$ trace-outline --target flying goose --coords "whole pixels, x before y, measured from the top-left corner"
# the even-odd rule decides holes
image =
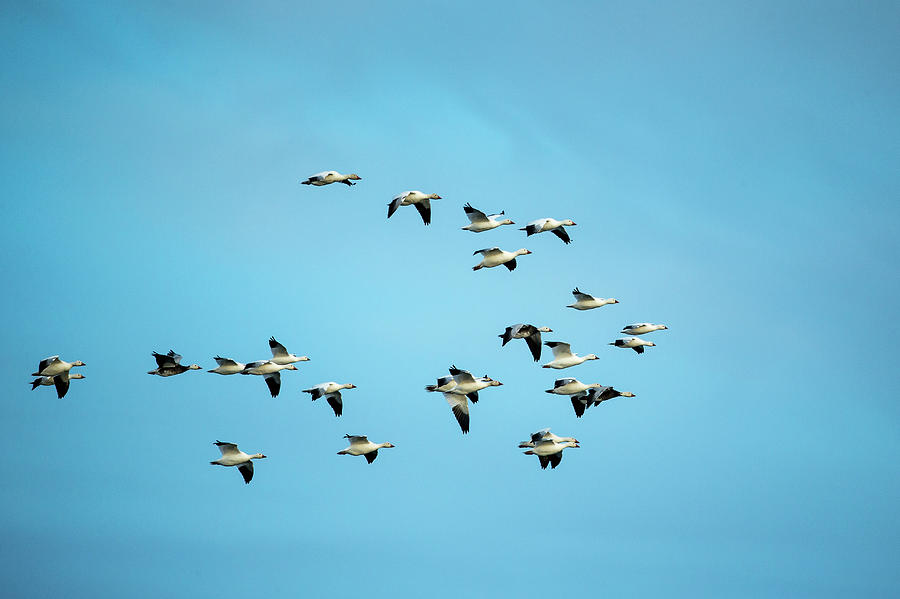
[[[421,191],[414,190],[410,191],[406,191],[394,197],[388,205],[388,213],[387,217],[390,218],[397,209],[402,206],[414,205],[420,214],[425,225],[429,225],[431,221],[431,199],[441,199],[441,196],[434,194],[425,194]]]
[[[528,223],[526,227],[519,229],[527,232],[525,236],[529,236],[543,232],[549,231],[553,233],[562,240],[566,245],[572,241],[563,226],[573,226],[577,225],[570,219],[559,221],[552,218],[543,218]]]
[[[669,327],[665,325],[648,323],[638,323],[625,326],[621,332],[624,334],[633,335],[641,335],[658,330],[665,330]]]
[[[351,181],[353,180],[361,180],[361,177],[355,174],[341,174],[336,171],[325,171],[312,175],[306,180],[300,183],[306,185],[322,186],[337,182],[352,186],[356,184]]]
[[[578,365],[588,360],[595,360],[599,358],[594,354],[589,354],[585,356],[579,356],[572,353],[569,343],[557,342],[544,342],[546,346],[550,347],[554,355],[554,359],[546,364],[542,365],[542,368],[547,368],[562,369]]]
[[[302,390],[302,392],[311,394],[312,401],[324,396],[326,400],[333,410],[336,417],[342,416],[342,399],[340,390],[345,389],[353,389],[357,387],[351,383],[340,384],[332,381],[318,384],[309,389]]]
[[[603,386],[590,389],[585,392],[572,396],[571,401],[577,418],[581,418],[587,408],[599,405],[603,402],[616,397],[636,397],[633,393],[628,391],[620,392],[609,386]]]
[[[369,441],[365,435],[353,435],[347,434],[343,437],[349,439],[350,446],[338,452],[338,455],[349,455],[356,456],[363,455],[369,464],[373,463],[377,457],[379,448],[392,448],[396,447],[392,443],[388,442],[376,444]]]
[[[511,252],[504,251],[497,247],[476,250],[473,255],[481,253],[483,256],[482,262],[472,268],[476,271],[482,268],[490,268],[498,266],[502,264],[511,272],[516,268],[516,256],[531,254],[532,252],[524,248]]]
[[[62,399],[68,392],[70,379],[83,379],[86,377],[79,373],[71,373],[67,371],[54,376],[42,376],[36,379],[31,382],[32,390],[36,389],[39,386],[46,386],[55,385],[57,393],[59,399]]]
[[[551,440],[558,443],[569,442],[579,444],[578,440],[572,437],[561,437],[550,432],[550,428],[545,428],[531,435],[531,440],[520,442],[518,448],[533,448],[540,440]]]
[[[478,401],[478,391],[491,386],[501,386],[502,382],[491,379],[488,375],[481,377],[475,377],[468,371],[456,367],[453,364],[449,369],[451,376],[438,378],[436,385],[429,385],[425,386],[425,391],[450,393],[458,395],[466,395],[473,403]]]
[[[644,351],[644,346],[654,346],[657,344],[635,337],[616,339],[615,341],[608,344],[611,345],[622,348],[630,348],[635,350],[638,354],[642,354]]]
[[[523,452],[525,455],[537,455],[542,469],[546,469],[548,464],[554,469],[558,466],[562,458],[562,453],[564,449],[569,447],[576,448],[581,447],[577,443],[569,441],[559,443],[551,439],[542,439],[535,442],[534,447]]]
[[[579,310],[587,310],[597,308],[609,304],[620,303],[616,298],[597,298],[591,295],[582,292],[576,287],[572,292],[576,300],[575,303],[565,306]]]
[[[463,208],[471,224],[462,227],[462,230],[472,231],[477,233],[487,231],[498,227],[502,225],[514,225],[515,223],[507,218],[500,221],[499,217],[504,216],[506,212],[502,211],[498,214],[487,215],[483,212],[472,207],[468,202]]]
[[[553,389],[545,390],[546,393],[561,395],[573,395],[584,392],[589,389],[602,387],[604,386],[598,383],[585,384],[574,378],[564,378],[555,380]]]
[[[218,365],[217,368],[209,370],[207,372],[220,374],[221,375],[228,375],[241,373],[246,368],[246,364],[238,362],[232,359],[227,358],[223,358],[217,355],[214,359]]]
[[[152,354],[156,361],[158,366],[155,370],[147,371],[151,375],[157,375],[163,377],[167,377],[181,374],[189,370],[197,370],[201,369],[200,365],[194,364],[187,366],[180,364],[182,356],[174,352],[174,350],[170,350],[166,355],[154,351]]]
[[[306,356],[297,356],[287,351],[285,347],[272,336],[269,340],[269,345],[273,356],[271,361],[278,365],[290,364],[302,361],[308,361],[311,359]]]
[[[214,444],[218,447],[223,457],[209,463],[212,465],[231,466],[237,466],[244,480],[245,484],[249,484],[253,477],[254,469],[252,459],[263,459],[268,457],[260,453],[249,455],[239,450],[236,444],[217,441]]]
[[[542,346],[541,335],[542,332],[552,332],[552,329],[545,327],[538,327],[528,324],[518,324],[507,327],[504,333],[499,335],[502,340],[502,346],[505,346],[511,339],[525,339],[527,345],[536,362],[540,360]]]
[[[68,371],[73,367],[85,366],[85,363],[79,360],[71,363],[60,360],[58,354],[44,359],[39,362],[39,366],[36,372],[30,376],[54,376]]]
[[[280,391],[281,383],[280,370],[298,370],[298,368],[292,364],[278,364],[270,360],[265,360],[248,363],[244,369],[239,373],[243,375],[258,375],[263,376],[272,397],[277,397]]]

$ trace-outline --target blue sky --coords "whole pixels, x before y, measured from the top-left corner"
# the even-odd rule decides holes
[[[0,15],[0,112],[6,335],[0,354],[3,394],[0,430],[9,456],[0,467],[0,577],[9,597],[311,596],[519,596],[536,592],[623,596],[897,596],[900,502],[896,307],[898,292],[898,9],[895,3],[519,3],[395,3],[66,4],[13,2]],[[175,350],[208,370],[216,353],[247,361],[267,357],[269,335],[313,360],[284,375],[281,395],[272,401],[260,379],[191,372],[169,380],[147,376],[153,351]],[[560,373],[536,367],[520,341],[501,349],[497,334],[518,321],[553,327],[553,338],[600,359]],[[421,390],[453,364],[503,381],[472,408],[472,431],[463,438],[443,398]],[[529,238],[512,226],[477,235],[463,231],[465,202],[523,223],[544,216],[575,219],[570,246],[547,234]],[[566,399],[544,394],[557,374],[634,391],[637,398],[612,401],[576,420]],[[54,354],[88,363],[64,400],[26,384],[39,359]],[[582,441],[552,473],[515,448],[530,432],[547,426]],[[210,466],[218,438],[267,455],[247,487],[236,472]],[[623,325],[643,320],[668,324],[643,356],[607,346]],[[327,380],[355,383],[340,420],[299,390]],[[430,228],[408,207],[385,219],[390,197],[408,188],[438,193]],[[532,249],[515,270],[471,270],[474,249]],[[338,455],[346,432],[396,444],[374,463]],[[326,168],[361,174],[358,186],[305,187],[298,181]],[[565,309],[574,286],[622,303],[583,313]]]

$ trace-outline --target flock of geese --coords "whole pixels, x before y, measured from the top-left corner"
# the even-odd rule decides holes
[[[425,391],[443,394],[463,434],[469,433],[470,414],[469,403],[476,404],[480,391],[503,384],[487,376],[476,377],[470,372],[452,365],[447,376],[438,377],[435,384],[425,386]],[[245,363],[215,355],[216,367],[206,372],[222,375],[262,375],[272,398],[278,397],[281,387],[281,371],[298,369],[296,363],[310,361],[309,357],[292,354],[274,338],[269,338],[271,358]],[[549,327],[521,323],[509,326],[499,335],[502,347],[514,339],[524,339],[534,362],[540,362],[543,346],[549,347],[554,357],[541,368],[561,369],[570,368],[599,357],[593,353],[581,356],[573,352],[569,343],[557,341],[542,341],[541,334],[553,332]],[[616,397],[635,397],[634,393],[595,383],[583,383],[575,378],[560,378],[547,393],[569,396],[577,419],[589,408]],[[555,469],[561,461],[563,449],[581,447],[576,438],[557,436],[547,428],[531,434],[530,439],[519,444],[526,455],[537,455],[541,469]],[[31,385],[33,390],[40,386],[54,386],[60,399],[67,395],[71,379],[85,379],[83,374],[71,372],[72,368],[86,366],[83,361],[66,362],[57,355],[41,360]],[[254,473],[253,460],[267,458],[262,453],[248,454],[238,449],[236,444],[217,440],[215,444],[222,456],[209,464],[237,468],[246,483],[250,483]],[[438,194],[412,190],[396,195],[388,205],[388,219],[402,206],[415,206],[426,226],[431,223],[431,200],[442,199]],[[629,337],[617,339],[609,344],[621,348],[632,349],[639,354],[656,344],[640,338],[649,333],[667,329],[666,325],[644,322],[625,326],[621,332]],[[469,222],[462,230],[480,233],[515,223],[502,212],[488,215],[467,203],[463,208]],[[516,258],[533,253],[524,247],[513,252],[493,247],[475,251],[473,255],[481,254],[482,260],[472,270],[504,266],[511,272],[516,269]],[[324,398],[338,418],[344,413],[341,391],[357,388],[354,384],[328,381],[301,391],[310,394],[313,401]],[[166,354],[151,352],[157,366],[147,374],[163,377],[170,377],[201,368],[198,364],[182,365],[182,356],[171,350]],[[572,241],[565,227],[577,226],[571,219],[541,218],[530,222],[521,229],[528,236],[550,231],[567,245]],[[365,435],[346,435],[349,445],[339,455],[364,456],[369,464],[373,463],[380,449],[393,448],[393,443],[371,443]],[[362,178],[355,174],[342,174],[335,171],[325,171],[311,176],[300,183],[319,187],[335,183],[353,186]],[[566,307],[582,311],[619,303],[615,298],[598,298],[574,288],[572,293],[576,301]]]

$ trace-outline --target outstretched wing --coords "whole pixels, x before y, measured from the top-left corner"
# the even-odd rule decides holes
[[[341,395],[339,391],[325,395],[325,399],[334,411],[336,417],[340,417],[342,414],[342,399]]]
[[[280,357],[285,357],[289,355],[285,347],[280,343],[272,336],[269,340],[269,345],[274,359],[275,358]]]
[[[69,378],[68,373],[63,373],[53,377],[53,381],[58,394],[58,398],[61,399],[65,396],[68,391],[69,387]]]
[[[253,477],[254,469],[252,461],[248,461],[248,462],[241,464],[238,469],[244,480],[245,484],[249,484]]]
[[[346,434],[345,438],[349,439],[350,445],[356,445],[367,444],[368,442],[367,436],[363,435],[352,435]]]
[[[502,264],[510,271],[512,271],[516,269],[517,263],[515,258],[512,259]]]
[[[468,402],[465,396],[447,393],[443,394],[451,408],[453,413],[456,418],[464,435],[469,432],[469,409]]]
[[[419,213],[425,225],[429,225],[431,221],[431,206],[429,198],[413,204]]]
[[[56,356],[51,356],[40,361],[37,373],[43,372],[45,368],[49,366],[50,364],[55,362],[59,360],[59,355],[54,355]]]
[[[239,452],[237,444],[226,442],[221,442],[217,440],[214,444],[218,447],[220,451],[223,456],[230,454],[234,454]]]
[[[464,210],[468,218],[472,224],[479,223],[488,222],[489,220],[483,212],[472,207],[468,202],[464,207]]]
[[[550,462],[550,458],[547,456],[538,455],[540,463],[542,469],[546,469],[548,465]]]
[[[488,248],[477,250],[472,255],[479,254],[479,253],[486,257],[501,252],[500,247],[494,247]]]
[[[580,418],[584,415],[586,407],[586,403],[584,402],[585,396],[582,394],[578,394],[580,395],[571,396],[571,401],[576,417]]]
[[[552,233],[561,239],[565,244],[569,244],[571,240],[565,228],[561,226],[554,229],[552,229]]]
[[[589,301],[595,299],[592,295],[581,292],[576,286],[572,293],[574,297],[575,297],[577,301]]]
[[[559,342],[546,342],[545,345],[551,348],[554,358],[558,358],[571,357],[572,355],[570,345],[569,343]]]
[[[378,453],[377,449],[373,451],[365,454],[363,454],[369,464],[373,463],[377,457]]]
[[[264,375],[264,379],[273,398],[277,397],[280,391],[281,381],[280,372],[275,372]]]
[[[530,350],[535,362],[540,361],[542,346],[541,335],[539,331],[536,331],[524,338]]]
[[[554,469],[558,466],[561,461],[563,453],[562,451],[548,456],[551,464],[551,468]]]

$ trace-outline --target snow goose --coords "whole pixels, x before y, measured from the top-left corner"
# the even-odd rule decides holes
[[[505,212],[503,210],[498,214],[487,215],[483,212],[472,207],[468,202],[463,208],[470,222],[470,224],[461,229],[478,233],[494,229],[502,225],[514,225],[515,223],[507,218],[500,221],[500,216],[504,216]]]
[[[232,466],[237,466],[244,480],[245,484],[249,484],[253,477],[254,469],[252,459],[263,459],[268,457],[260,453],[249,455],[239,450],[237,445],[232,443],[222,442],[217,440],[214,444],[218,447],[222,455],[220,459],[209,462],[211,465]]]
[[[362,179],[356,174],[341,174],[336,171],[325,171],[312,175],[300,184],[318,186],[322,186],[334,183],[342,183],[351,186],[356,185],[352,181]]]
[[[345,389],[355,389],[356,385],[348,383],[340,384],[332,381],[318,384],[309,389],[302,390],[302,392],[311,394],[312,402],[321,397],[324,397],[333,410],[336,417],[342,416],[342,399],[340,390]]]
[[[560,443],[566,442],[579,443],[578,440],[572,437],[561,437],[550,432],[550,428],[545,428],[531,435],[531,440],[520,442],[519,448],[530,448],[535,447],[536,444],[542,440],[551,440]]]
[[[433,193],[429,194],[425,194],[421,191],[414,190],[410,191],[406,191],[394,197],[388,205],[388,217],[389,219],[400,206],[414,205],[417,210],[420,214],[425,225],[429,225],[431,221],[431,199],[441,199],[441,196]]]
[[[563,450],[567,448],[577,448],[581,446],[576,443],[571,441],[557,442],[551,439],[542,439],[535,442],[534,447],[523,452],[525,455],[537,455],[542,469],[546,469],[549,464],[553,470],[558,466],[561,461]]]
[[[542,218],[528,223],[525,227],[520,229],[526,232],[526,237],[531,235],[549,231],[553,233],[562,240],[566,245],[572,241],[563,226],[575,226],[576,224],[572,220],[568,219],[560,221],[550,218]]]
[[[379,448],[394,448],[393,443],[387,442],[376,444],[369,441],[365,435],[353,435],[347,434],[343,437],[349,439],[350,446],[338,452],[338,455],[364,456],[369,464],[373,463],[377,457]]]
[[[184,373],[189,370],[198,370],[202,368],[198,365],[193,363],[189,366],[185,366],[180,363],[182,356],[174,352],[174,350],[170,350],[166,355],[154,351],[152,354],[156,361],[158,366],[155,370],[147,371],[151,375],[157,375],[163,377],[168,377]]]
[[[450,393],[458,395],[465,395],[474,402],[478,402],[478,391],[491,386],[501,386],[502,383],[493,379],[486,375],[482,377],[474,377],[469,371],[457,368],[453,364],[449,369],[451,376],[438,378],[436,385],[429,385],[425,387],[425,391]]]
[[[621,332],[624,334],[633,335],[640,335],[659,330],[665,330],[669,327],[665,325],[648,323],[638,323],[625,326]]]
[[[298,368],[292,364],[278,364],[270,360],[268,360],[248,363],[245,368],[240,374],[245,375],[258,375],[263,376],[272,397],[277,397],[280,391],[281,383],[280,370],[298,370]]]
[[[604,386],[598,383],[585,384],[574,378],[564,378],[554,381],[554,389],[545,390],[546,393],[561,395],[573,395],[584,392],[589,389],[602,387]]]
[[[517,324],[507,327],[504,333],[499,335],[502,340],[502,346],[505,346],[511,339],[524,339],[530,350],[535,362],[539,361],[541,354],[542,345],[541,332],[552,332],[552,329],[545,327],[538,327],[528,324]]]
[[[565,306],[579,310],[587,310],[597,308],[609,304],[620,303],[616,298],[597,298],[591,295],[581,292],[577,287],[571,292],[577,301],[575,303]]]
[[[223,375],[229,375],[241,373],[246,368],[246,364],[238,362],[232,359],[227,358],[223,358],[217,355],[214,359],[218,365],[215,369],[208,370],[208,372]]]
[[[639,354],[644,353],[644,346],[654,346],[657,344],[635,337],[616,339],[615,341],[608,344],[611,345],[622,348],[631,348]]]
[[[310,361],[310,358],[306,356],[297,356],[288,352],[284,346],[276,340],[273,335],[269,340],[269,345],[273,356],[271,360],[273,362],[280,365],[296,363],[302,361]]]
[[[482,262],[472,268],[476,271],[482,268],[490,268],[498,266],[502,264],[511,272],[517,267],[516,260],[516,256],[531,254],[532,252],[524,248],[511,252],[504,251],[497,247],[476,250],[473,255],[481,253],[483,256]]]
[[[573,408],[577,417],[581,418],[587,408],[598,405],[604,401],[620,396],[625,397],[636,397],[632,392],[620,392],[611,387],[604,386],[590,389],[583,393],[578,394],[571,397]]]
[[[68,371],[73,367],[78,367],[85,366],[85,363],[79,360],[71,363],[60,360],[58,354],[44,359],[39,362],[39,366],[37,372],[32,373],[32,376],[54,376]]]
[[[74,379],[83,379],[86,377],[79,373],[64,372],[54,376],[43,376],[36,379],[31,382],[32,390],[36,389],[39,386],[46,386],[55,385],[59,400],[67,394],[69,387],[69,380]]]
[[[542,368],[547,368],[562,369],[578,365],[588,360],[595,360],[599,358],[594,354],[589,354],[585,356],[579,356],[571,352],[570,344],[561,342],[547,342],[544,344],[552,349],[554,359],[546,364],[542,365]]]

